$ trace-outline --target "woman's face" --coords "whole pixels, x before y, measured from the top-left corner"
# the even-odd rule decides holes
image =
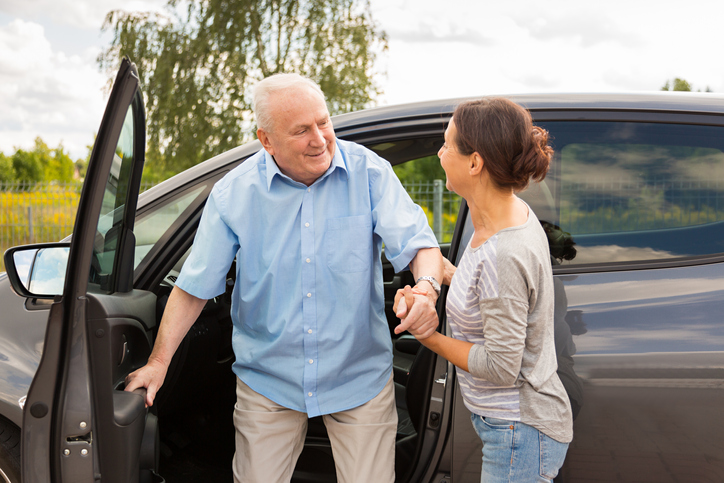
[[[457,130],[453,119],[452,118],[444,134],[445,142],[438,152],[441,165],[446,174],[446,186],[448,190],[453,191],[462,196],[462,194],[459,190],[464,187],[465,182],[469,180],[469,156],[463,155],[458,152],[455,142],[457,134]]]

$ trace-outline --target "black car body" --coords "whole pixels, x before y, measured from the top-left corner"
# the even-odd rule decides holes
[[[521,194],[537,214],[549,236],[556,290],[555,333],[560,375],[574,407],[574,438],[557,481],[724,481],[724,155],[724,98],[709,94],[676,95],[659,93],[624,95],[546,95],[510,96],[533,113],[534,121],[550,132],[556,153],[547,180]],[[143,109],[133,67],[125,61],[96,143],[70,249],[64,295],[54,301],[13,294],[7,276],[0,279],[3,312],[0,327],[0,421],[5,441],[0,448],[0,468],[8,481],[17,481],[17,439],[23,434],[23,481],[230,481],[233,444],[234,377],[230,370],[230,291],[208,304],[178,350],[153,410],[147,412],[139,395],[122,392],[124,375],[146,362],[167,296],[189,249],[206,198],[214,182],[260,148],[258,141],[241,146],[192,168],[140,195],[135,208],[143,149]],[[481,443],[473,430],[450,364],[421,347],[410,336],[395,337],[395,378],[400,419],[397,449],[397,482],[476,482],[480,479]],[[396,165],[435,155],[455,105],[460,99],[372,109],[334,117],[336,136],[368,146]],[[294,481],[335,481],[333,460],[323,424],[312,419]],[[451,260],[458,260],[472,230],[464,200],[456,217],[454,236],[440,245]],[[397,324],[389,306],[396,289],[410,282],[408,273],[396,274],[386,264],[385,287],[390,328]],[[113,157],[118,155],[123,123],[134,126],[134,156],[112,168]],[[443,289],[440,330],[446,332]],[[233,288],[233,266],[227,284]]]

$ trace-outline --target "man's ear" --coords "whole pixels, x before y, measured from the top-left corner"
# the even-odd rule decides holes
[[[484,165],[484,160],[478,152],[474,152],[469,158],[469,164],[470,168],[469,169],[470,175],[478,175],[482,172]]]
[[[265,150],[272,156],[274,155],[274,150],[271,142],[267,133],[263,129],[259,128],[257,131],[257,136]]]

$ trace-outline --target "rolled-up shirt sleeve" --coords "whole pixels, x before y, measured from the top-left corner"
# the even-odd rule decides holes
[[[220,203],[224,202],[216,186],[210,194],[200,220],[199,227],[196,233],[191,253],[184,264],[176,284],[179,288],[196,297],[204,299],[210,299],[224,293],[227,274],[239,247],[238,238],[223,219],[220,213]]]
[[[429,225],[426,214],[421,207],[414,203],[387,162],[378,158],[371,164],[370,173],[370,193],[374,232],[381,238],[385,245],[385,256],[392,264],[396,272],[404,270],[414,258],[420,249],[438,247],[437,240]]]

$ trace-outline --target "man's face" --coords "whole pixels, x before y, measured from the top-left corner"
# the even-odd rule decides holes
[[[274,158],[281,172],[294,180],[309,186],[327,171],[333,158],[335,147],[335,135],[326,105],[322,98],[310,88],[301,87],[290,89],[271,98],[269,107],[272,119],[272,127],[270,131],[258,130],[257,134],[264,147]]]

